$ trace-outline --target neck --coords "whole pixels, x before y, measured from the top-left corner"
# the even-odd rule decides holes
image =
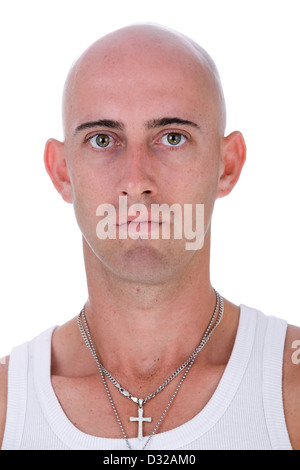
[[[89,247],[84,247],[89,296],[86,306],[86,315],[98,355],[106,368],[112,372],[117,371],[126,371],[126,376],[136,380],[156,373],[162,368],[168,372],[172,369],[177,367],[187,359],[199,342],[209,322],[215,307],[216,300],[214,291],[210,283],[207,264],[202,262],[200,271],[198,263],[196,273],[190,266],[184,276],[180,275],[161,283],[144,284],[139,282],[127,281],[116,276],[95,262],[95,258],[88,253]]]

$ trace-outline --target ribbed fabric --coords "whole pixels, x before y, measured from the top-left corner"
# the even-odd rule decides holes
[[[28,352],[27,347],[16,347],[10,357],[8,381],[8,404],[6,414],[6,419],[5,438],[10,444],[9,448],[12,450],[18,450],[21,445],[23,434],[27,400],[27,385],[28,363]]]
[[[276,321],[271,322],[267,331],[265,340],[263,376],[263,395],[266,419],[270,435],[270,439],[274,448],[279,449],[284,449],[286,443],[284,434],[280,433],[281,418],[284,413],[282,394],[282,370],[276,366],[282,360],[284,349],[284,344],[280,329],[276,327]],[[274,387],[274,383],[276,383],[277,387]],[[273,347],[276,343],[277,347]]]
[[[282,368],[283,352],[287,323],[274,317],[267,317],[258,311],[242,305],[238,329],[234,346],[230,359],[216,390],[206,406],[191,420],[173,430],[156,434],[151,440],[146,450],[210,450],[221,449],[240,450],[255,449],[259,450],[292,449],[286,426],[283,407],[282,390]],[[41,450],[93,449],[98,450],[126,450],[125,439],[116,439],[100,438],[86,434],[79,430],[69,421],[61,407],[52,387],[50,374],[51,360],[51,338],[54,327],[49,329],[30,342],[13,349],[9,365],[8,396],[7,418],[2,449]],[[135,438],[129,440],[133,449],[141,449],[145,443]]]

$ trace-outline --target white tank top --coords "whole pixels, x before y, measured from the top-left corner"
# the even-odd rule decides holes
[[[252,449],[261,450],[292,450],[285,421],[282,394],[282,362],[287,323],[274,317],[267,317],[260,312],[245,306],[241,306],[239,325],[233,350],[229,361],[216,390],[207,404],[193,419],[172,430],[154,435],[147,449],[163,450],[213,450],[217,449],[242,450]],[[80,431],[70,422],[61,407],[52,387],[50,374],[51,354],[51,338],[54,327],[49,329],[31,341],[13,349],[9,364],[7,417],[2,450],[65,450],[69,449],[82,450],[126,450],[126,445],[124,439],[99,438]],[[132,449],[141,449],[144,443],[135,438],[129,439]]]

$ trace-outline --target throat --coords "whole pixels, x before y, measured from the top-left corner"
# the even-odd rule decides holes
[[[160,364],[159,359],[151,365],[149,360],[147,364],[143,363],[137,363],[134,367],[133,363],[129,366],[121,366],[109,368],[112,373],[110,375],[117,379],[120,386],[119,390],[124,396],[129,398],[133,397],[131,400],[138,404],[138,400],[142,400],[152,393],[157,389],[163,385],[166,381],[181,364],[182,363],[170,364]],[[140,406],[144,403],[140,402]]]
[[[144,327],[141,332],[138,327],[133,331],[129,331],[126,337],[127,347],[125,351],[122,347],[122,338],[117,342],[115,337],[110,338],[106,335],[106,345],[111,344],[114,348],[102,348],[103,341],[94,344],[85,313],[85,306],[77,318],[78,325],[86,346],[90,351],[99,369],[104,370],[108,378],[112,381],[113,374],[117,375],[116,380],[123,381],[125,387],[135,385],[139,387],[139,394],[147,388],[147,383],[156,384],[164,380],[180,368],[181,371],[190,364],[196,357],[208,340],[211,334],[222,318],[223,312],[223,300],[216,291],[216,301],[214,310],[206,329],[202,327],[203,335],[200,344],[197,332],[197,324],[185,323],[180,322],[177,328],[173,321],[172,327],[165,325],[164,336],[159,329],[155,335],[146,334]],[[190,341],[183,340],[190,336]]]
[[[166,360],[161,360],[157,353],[150,357],[145,357],[144,352],[142,357],[130,361],[130,363],[126,362],[122,365],[122,361],[119,362],[117,367],[112,368],[115,370],[124,377],[125,381],[132,383],[136,383],[144,386],[150,382],[154,382],[158,381],[171,371],[171,370],[178,366],[178,364],[170,363]]]

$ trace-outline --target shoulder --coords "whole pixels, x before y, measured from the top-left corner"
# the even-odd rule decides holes
[[[300,430],[299,426],[300,418],[300,328],[292,325],[288,325],[286,336],[283,367],[283,397],[286,421],[291,442],[294,449],[300,450]]]
[[[7,356],[1,359],[0,360],[0,450],[1,448],[4,432],[6,416],[7,396],[7,388],[8,370],[9,356]]]

